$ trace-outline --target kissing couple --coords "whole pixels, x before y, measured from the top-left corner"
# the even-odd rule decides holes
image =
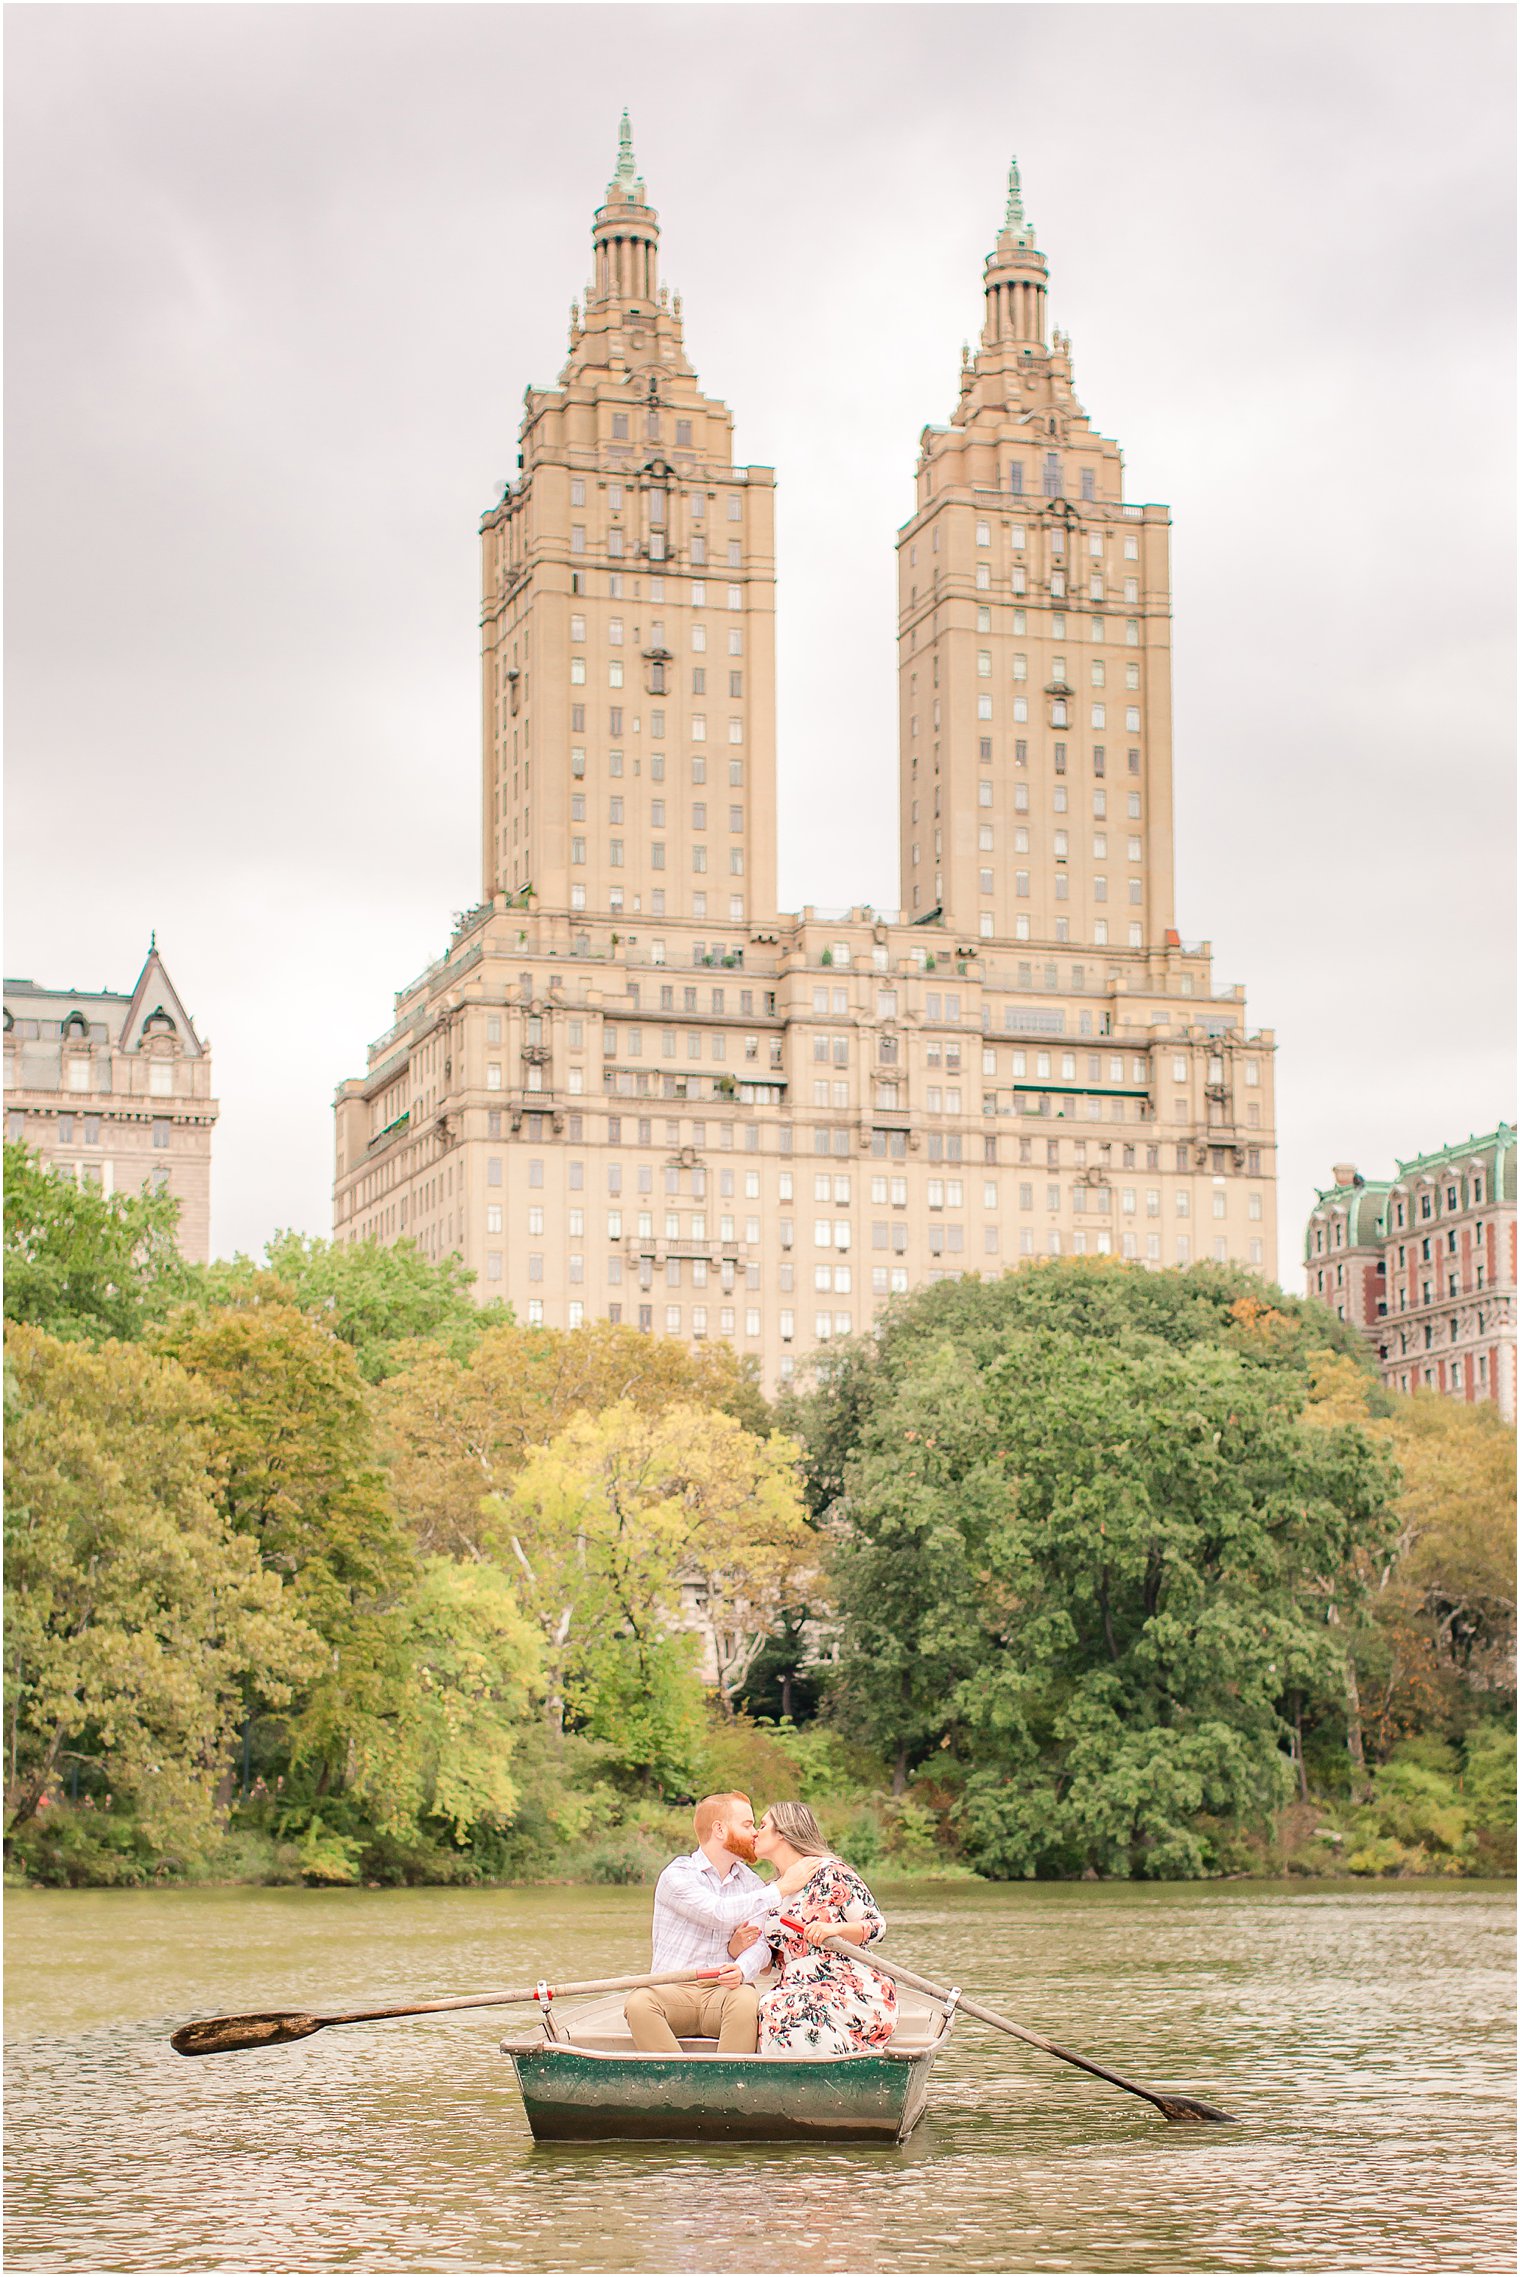
[[[865,1881],[830,1849],[810,1808],[798,1801],[775,1802],[757,1825],[748,1796],[735,1792],[706,1796],[694,1808],[695,1849],[664,1868],[654,1894],[651,1974],[721,1966],[718,1983],[646,1988],[630,1995],[624,2011],[636,2047],[645,2052],[680,2053],[682,2039],[714,2039],[721,2054],[848,2054],[887,2043],[896,2023],[896,1995],[891,1981],[823,1945],[831,1937],[862,1947],[882,1938],[886,1925]],[[775,1878],[768,1883],[753,1870],[757,1858],[773,1866]]]

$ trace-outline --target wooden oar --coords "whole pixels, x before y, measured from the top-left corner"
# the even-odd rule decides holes
[[[1169,2122],[1179,2123],[1236,2123],[1233,2116],[1203,2101],[1147,2087],[1035,2033],[974,2000],[961,1996],[956,2004],[961,2011],[1013,2037],[1077,2067],[1153,2104]],[[846,1958],[862,1962],[892,1980],[911,1986],[945,2005],[952,2001],[952,1989],[938,1985],[895,1962],[883,1961],[847,1940],[831,1938],[824,1941],[829,1949]],[[805,1926],[782,1915],[782,1926],[805,1933]]]
[[[545,1982],[495,1992],[328,2015],[293,2012],[268,2012],[212,2018],[187,2024],[170,2035],[170,2045],[184,2057],[280,2045],[299,2040],[328,2027],[496,2005],[544,2001],[563,1996],[600,1994],[717,1979],[728,1973],[725,1966],[622,1977],[549,1986]]]

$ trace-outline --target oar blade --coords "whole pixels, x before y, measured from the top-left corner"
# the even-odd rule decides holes
[[[170,2044],[181,2056],[198,2056],[280,2045],[302,2039],[320,2030],[325,2019],[298,2012],[274,2012],[207,2019],[186,2024],[171,2035]]]
[[[1239,2123],[1235,2116],[1199,2099],[1157,2092],[1152,2098],[1169,2123],[1194,2124],[1200,2123],[1233,2124]]]

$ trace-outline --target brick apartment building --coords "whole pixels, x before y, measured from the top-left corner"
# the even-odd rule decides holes
[[[1333,1186],[1320,1193],[1307,1225],[1305,1256],[1308,1291],[1364,1333],[1377,1351],[1383,1381],[1395,1390],[1432,1389],[1466,1401],[1491,1400],[1511,1422],[1516,1414],[1516,1130],[1503,1122],[1493,1132],[1398,1163],[1392,1180],[1368,1181],[1350,1164],[1335,1165]]]

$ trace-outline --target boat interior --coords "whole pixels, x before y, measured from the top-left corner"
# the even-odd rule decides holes
[[[580,2001],[553,2004],[535,2031],[511,2035],[501,2043],[504,2053],[524,2053],[542,2050],[546,2041],[576,2053],[624,2059],[670,2060],[635,2048],[623,2011],[624,1995],[617,1994]],[[945,2006],[907,1988],[899,1988],[897,2026],[885,2049],[859,2050],[859,2056],[917,2057],[937,2048],[948,2034],[952,2017]],[[694,2037],[680,2039],[682,2053],[695,2058],[715,2058],[718,2052],[716,2039]],[[809,2057],[793,2053],[751,2056],[754,2062],[849,2061],[850,2057],[829,2056]]]

